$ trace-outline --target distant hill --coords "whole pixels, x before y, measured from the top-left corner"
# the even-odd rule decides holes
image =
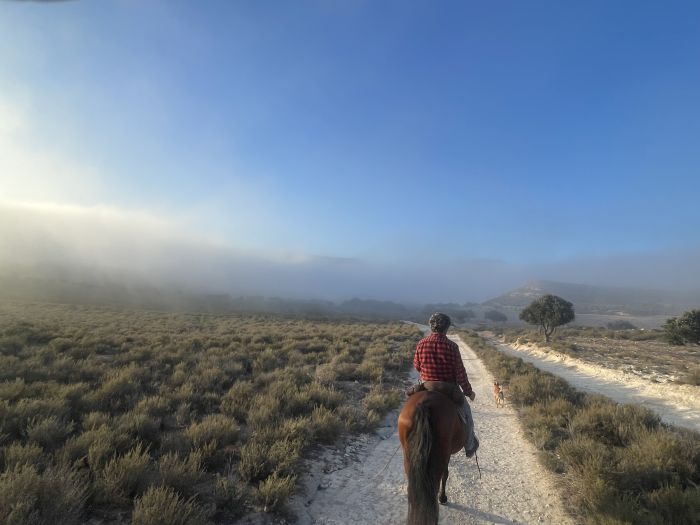
[[[577,313],[615,314],[620,312],[632,315],[659,315],[663,314],[674,315],[693,307],[700,307],[700,292],[684,292],[616,287],[606,287],[548,281],[533,281],[521,287],[487,301],[482,305],[499,308],[521,309],[535,299],[545,294],[557,295],[573,303]]]

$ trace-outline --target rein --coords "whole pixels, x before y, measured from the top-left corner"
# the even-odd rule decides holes
[[[394,451],[382,469],[374,476],[373,481],[377,479],[388,467],[391,462],[401,446],[400,442],[399,444]]]

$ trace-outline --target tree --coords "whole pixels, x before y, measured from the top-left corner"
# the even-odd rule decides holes
[[[529,324],[538,325],[544,333],[545,337],[545,342],[549,342],[550,337],[557,327],[568,323],[574,320],[575,316],[573,304],[555,295],[548,294],[542,296],[535,300],[520,313],[520,319]]]
[[[484,318],[491,321],[496,322],[500,322],[505,323],[508,319],[506,315],[501,312],[497,310],[489,310],[484,313]]]
[[[664,328],[667,339],[670,344],[679,345],[683,345],[687,342],[693,344],[700,344],[700,309],[687,311],[679,318],[671,318],[666,321]]]
[[[462,323],[474,318],[476,314],[471,310],[459,310],[457,311],[451,311],[450,316],[454,318],[457,322]]]

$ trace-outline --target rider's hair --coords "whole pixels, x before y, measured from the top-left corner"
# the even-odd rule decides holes
[[[440,333],[445,334],[451,325],[451,319],[444,313],[437,312],[432,314],[430,318],[429,323],[431,331]]]

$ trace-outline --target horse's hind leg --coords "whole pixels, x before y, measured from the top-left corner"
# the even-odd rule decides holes
[[[445,468],[441,479],[441,483],[439,495],[439,503],[443,505],[447,503],[447,497],[445,492],[446,488],[446,483],[449,473],[448,468]]]

